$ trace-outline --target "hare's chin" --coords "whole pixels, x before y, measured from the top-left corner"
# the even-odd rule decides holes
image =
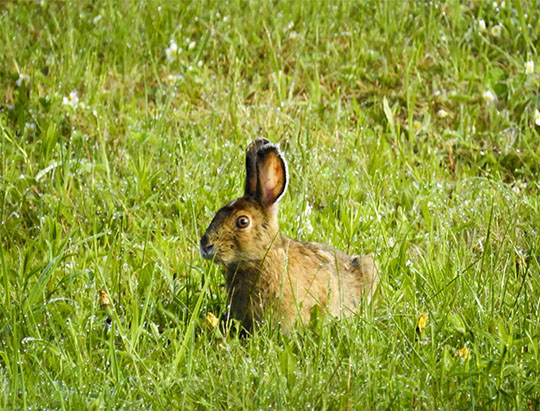
[[[200,251],[201,256],[205,259],[213,262],[217,264],[225,265],[228,263],[225,261],[221,258],[220,257],[219,253],[215,252],[210,253],[206,251],[200,247],[199,251]]]
[[[215,250],[212,248],[211,250],[205,249],[201,246],[199,247],[199,251],[202,257],[207,260],[211,260],[216,261],[218,260]]]

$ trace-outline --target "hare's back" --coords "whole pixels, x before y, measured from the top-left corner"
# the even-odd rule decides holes
[[[360,297],[367,282],[371,282],[375,268],[372,256],[350,256],[326,244],[311,242],[300,242],[290,240],[288,256],[289,271],[298,277],[298,281],[313,285],[320,283],[322,287],[337,287],[341,290],[345,290],[353,297]]]

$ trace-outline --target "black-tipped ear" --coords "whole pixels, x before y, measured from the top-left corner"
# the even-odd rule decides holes
[[[246,196],[257,196],[257,151],[263,146],[271,143],[268,139],[260,137],[250,143],[246,150],[246,170],[245,193]]]
[[[257,175],[258,179],[257,184],[257,200],[266,208],[271,207],[282,197],[286,190],[288,182],[288,175],[287,164],[277,145],[271,144],[266,144],[257,151]]]

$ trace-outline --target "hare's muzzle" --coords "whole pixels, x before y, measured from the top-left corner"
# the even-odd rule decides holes
[[[206,234],[201,238],[200,245],[200,252],[203,258],[207,259],[211,259],[214,257],[215,253],[215,249],[214,245],[209,243],[209,240],[207,235]]]

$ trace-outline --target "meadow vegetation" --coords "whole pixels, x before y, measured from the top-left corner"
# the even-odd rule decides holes
[[[209,1],[0,1],[0,409],[259,409],[492,408],[537,409],[540,405],[540,186],[539,182],[540,146],[540,4],[536,1],[271,1],[239,0]],[[374,253],[383,272],[376,308],[364,306],[354,318],[339,321],[322,315],[287,335],[265,323],[248,339],[215,327],[205,317],[225,310],[224,280],[217,266],[199,257],[198,239],[219,207],[241,194],[244,175],[243,149],[257,135],[280,143],[289,163],[291,183],[279,209],[284,236],[328,243],[348,253]]]

